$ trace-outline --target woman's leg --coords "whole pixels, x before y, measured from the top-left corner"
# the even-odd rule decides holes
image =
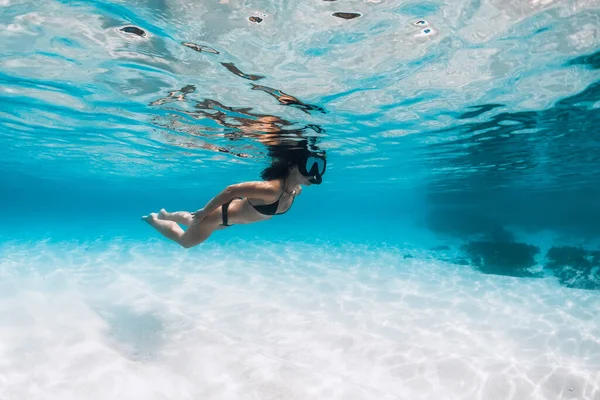
[[[153,227],[160,233],[167,238],[179,243],[180,238],[182,237],[185,232],[183,230],[178,224],[172,221],[162,220],[158,220],[158,214],[152,213],[147,216],[142,217],[143,220],[147,222]]]
[[[176,242],[185,248],[191,248],[205,241],[213,232],[219,228],[219,218],[221,211],[221,206],[199,223],[191,223],[185,232],[176,222],[167,220],[162,220],[158,218],[158,214],[153,213],[142,218],[164,236]]]
[[[172,221],[185,226],[190,226],[193,222],[193,217],[191,213],[186,211],[172,212],[168,212],[164,209],[161,209],[156,217],[160,220]]]

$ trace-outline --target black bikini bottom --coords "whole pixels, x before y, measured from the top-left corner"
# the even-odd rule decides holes
[[[228,208],[231,202],[235,199],[242,199],[241,197],[237,197],[233,199],[222,205],[222,222],[221,226],[227,226],[225,227],[231,226],[233,226],[228,224]]]

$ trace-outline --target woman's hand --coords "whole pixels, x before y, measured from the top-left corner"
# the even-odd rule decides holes
[[[205,212],[204,208],[202,208],[195,212],[191,213],[194,221],[194,224],[197,224],[207,217],[207,213]]]

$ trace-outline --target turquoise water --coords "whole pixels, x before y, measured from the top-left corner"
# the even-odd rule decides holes
[[[0,0],[1,53],[0,70],[0,206],[6,212],[0,227],[0,399],[600,399],[600,34],[598,1],[399,1],[393,0],[282,2],[246,1],[39,1]],[[185,250],[161,237],[139,218],[160,209],[196,211],[228,184],[258,179],[276,139],[326,153],[327,169],[322,185],[305,188],[288,213],[265,222],[218,231],[201,246]]]

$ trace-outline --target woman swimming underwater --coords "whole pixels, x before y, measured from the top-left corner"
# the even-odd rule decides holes
[[[185,211],[171,212],[161,209],[159,213],[152,213],[142,218],[164,236],[185,248],[191,248],[205,241],[215,231],[236,224],[247,224],[267,220],[273,216],[283,214],[290,209],[296,196],[300,194],[302,185],[320,184],[326,168],[326,159],[322,156],[307,150],[299,152],[293,157],[289,157],[275,161],[261,173],[262,181],[246,182],[230,185],[206,204],[203,208],[193,213]],[[178,224],[188,227],[185,231]]]

